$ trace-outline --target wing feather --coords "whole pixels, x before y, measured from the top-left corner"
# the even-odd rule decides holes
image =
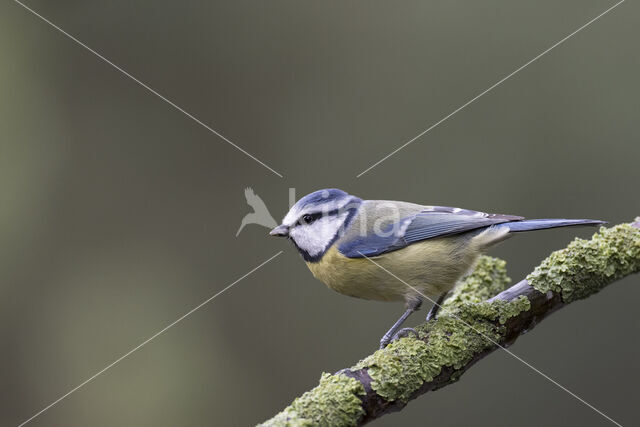
[[[339,245],[339,251],[346,256],[352,258],[359,258],[365,256],[374,256],[400,249],[414,243],[434,238],[459,234],[487,227],[496,224],[523,220],[523,217],[510,215],[492,214],[471,210],[439,206],[427,207],[411,216],[402,219],[399,223],[391,224],[387,230],[393,227],[400,232],[396,234],[382,233],[382,236],[372,233],[365,236],[361,236]]]

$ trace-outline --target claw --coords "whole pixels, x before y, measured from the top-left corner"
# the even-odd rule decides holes
[[[380,345],[380,349],[384,348],[390,343],[398,340],[401,338],[409,337],[412,333],[417,339],[419,333],[412,328],[403,328],[398,331],[391,337],[384,336],[382,341],[381,339]]]
[[[381,340],[380,343],[379,349],[381,350],[385,348],[391,341],[391,338],[385,335]]]
[[[438,300],[434,302],[434,304],[431,308],[426,317],[426,322],[428,322],[436,318],[436,316],[438,313],[444,301],[448,294],[448,292],[444,292],[439,296]]]
[[[418,338],[418,334],[416,330],[412,328],[403,328],[398,331],[393,337],[391,341],[395,341],[401,338],[409,337],[410,334],[413,334],[415,338]]]

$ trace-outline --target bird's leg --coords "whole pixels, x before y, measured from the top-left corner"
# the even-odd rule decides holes
[[[380,349],[384,348],[391,342],[393,338],[397,338],[396,333],[405,321],[412,313],[420,308],[422,301],[421,299],[411,300],[407,305],[407,309],[402,315],[394,324],[385,334],[380,341]],[[406,328],[401,331],[410,330],[416,332],[410,328]]]
[[[435,319],[436,316],[438,312],[448,293],[448,291],[443,293],[442,293],[431,308],[426,317],[427,322],[431,320]]]

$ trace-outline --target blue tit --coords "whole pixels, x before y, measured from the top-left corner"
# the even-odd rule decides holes
[[[518,232],[578,225],[598,225],[606,222],[586,219],[537,219],[527,220],[519,216],[486,213],[453,207],[429,206],[399,201],[363,200],[338,189],[324,189],[306,195],[293,205],[282,221],[269,234],[286,237],[294,244],[314,276],[335,291],[349,296],[372,300],[405,302],[405,312],[379,342],[383,348],[393,339],[407,317],[421,306],[423,298],[439,297],[427,318],[433,317],[445,296],[472,267],[477,259],[486,249]]]

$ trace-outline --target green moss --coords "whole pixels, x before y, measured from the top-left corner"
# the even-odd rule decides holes
[[[291,405],[271,419],[260,425],[267,426],[286,426],[290,427],[307,426],[351,426],[356,425],[359,418],[363,415],[362,402],[358,396],[365,394],[364,388],[359,381],[341,374],[335,375],[323,373],[318,386],[294,400]]]
[[[489,303],[484,302],[478,304],[466,303],[456,309],[451,309],[448,314],[440,314],[436,320],[417,327],[421,339],[404,338],[392,343],[385,349],[379,350],[356,365],[352,369],[367,368],[372,380],[371,386],[381,396],[388,400],[408,400],[412,393],[424,383],[431,381],[439,374],[444,366],[451,366],[458,370],[471,361],[474,355],[495,345],[501,339],[504,328],[500,325],[508,319],[531,307],[527,298],[523,297],[512,302],[500,301]],[[454,375],[452,381],[456,381],[460,376]]]
[[[487,256],[480,256],[473,270],[465,277],[460,282],[442,305],[441,313],[445,313],[451,308],[457,307],[464,303],[477,303],[485,301],[506,289],[510,286],[511,280],[507,275],[506,268],[506,262],[500,259]]]
[[[553,291],[561,294],[565,303],[585,298],[592,294],[597,292],[610,283],[629,274],[640,271],[640,230],[628,224],[622,224],[611,228],[601,228],[599,232],[595,234],[591,240],[576,239],[564,249],[554,252],[539,265],[527,278],[531,286],[542,292]]]
[[[509,318],[514,317],[521,313],[521,312],[529,310],[531,306],[530,302],[525,296],[521,296],[512,301],[495,300],[490,303],[486,302],[475,304],[469,304],[462,307],[463,316],[469,319],[470,321],[478,318],[482,318],[493,321],[497,320],[500,324],[504,324]]]
[[[509,302],[497,300],[490,303],[485,301],[508,287],[510,280],[507,276],[504,261],[488,257],[481,257],[473,273],[467,276],[445,302],[437,320],[418,327],[419,339],[403,338],[361,361],[352,369],[367,368],[372,380],[372,388],[381,396],[389,400],[406,400],[425,382],[432,381],[446,365],[459,369],[469,362],[474,356],[499,342],[504,332],[503,324],[509,319],[530,308],[530,301],[524,296]],[[530,285],[543,292],[550,290],[561,293],[565,302],[587,297],[613,281],[640,270],[640,230],[626,223],[609,229],[602,229],[589,241],[577,239],[565,249],[555,252],[540,265],[528,278]],[[460,376],[454,374],[454,380]]]
[[[311,420],[302,418],[294,411],[289,406],[286,409],[279,413],[269,420],[259,425],[262,426],[275,426],[298,427],[310,427],[314,425]]]
[[[506,289],[511,280],[506,276],[505,261],[489,257],[481,257],[474,271],[465,278],[443,305],[437,320],[416,327],[420,338],[402,338],[361,361],[351,369],[367,369],[372,379],[371,387],[386,400],[406,400],[425,382],[432,381],[444,367],[454,367],[449,383],[457,381],[463,373],[462,369],[475,355],[492,347],[502,339],[505,330],[504,323],[509,319],[530,308],[530,301],[523,296],[511,302],[501,301],[485,302],[491,297]],[[552,291],[560,293],[566,303],[589,296],[615,280],[640,270],[640,230],[627,223],[608,229],[603,228],[589,241],[577,239],[565,249],[553,253],[526,278],[532,286],[542,292]],[[318,386],[295,400],[289,407],[263,425],[274,426],[355,425],[364,412],[358,395],[364,395],[364,388],[358,381],[343,375],[323,374]],[[637,222],[640,227],[640,217]]]

